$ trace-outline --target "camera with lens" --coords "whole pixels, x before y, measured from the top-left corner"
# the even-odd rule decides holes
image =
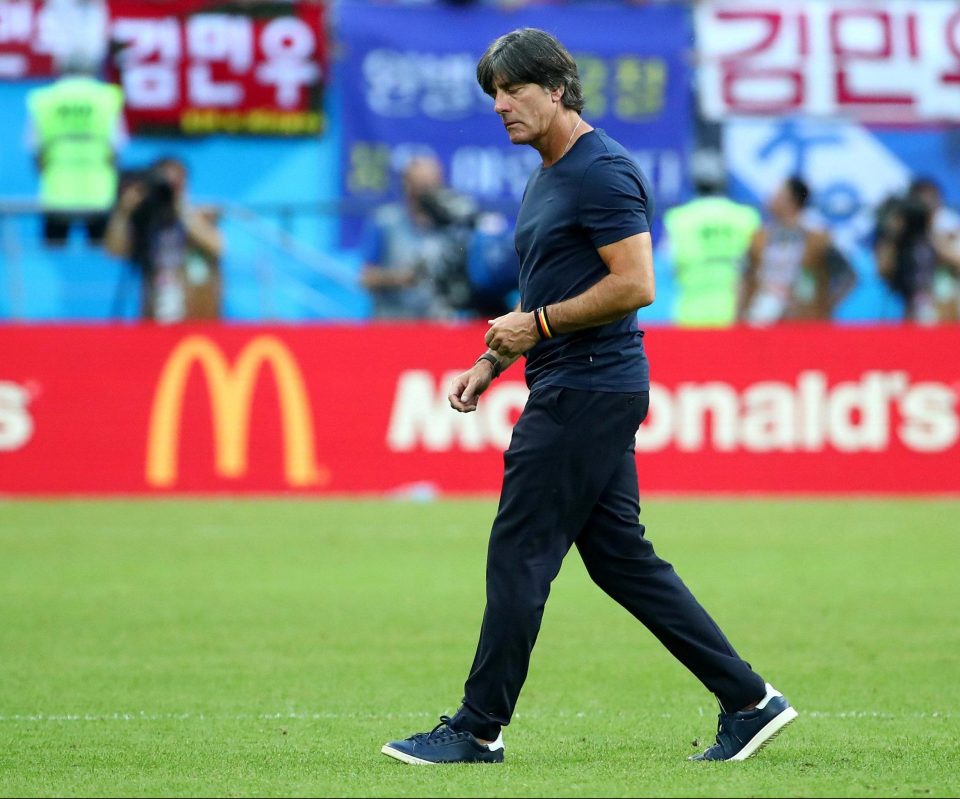
[[[444,310],[458,312],[470,308],[472,292],[467,272],[467,250],[478,214],[477,206],[471,198],[446,188],[438,188],[420,194],[417,199],[419,206],[432,222],[436,230],[433,254],[423,265],[433,284],[442,308],[437,311],[442,314]]]
[[[469,197],[445,188],[441,188],[421,194],[418,199],[421,207],[438,227],[459,226],[472,227],[478,215],[478,210],[474,201]]]
[[[160,169],[153,168],[128,174],[123,182],[127,185],[140,185],[143,190],[143,196],[130,213],[130,223],[132,240],[131,245],[132,261],[147,273],[151,270],[150,255],[151,241],[156,230],[176,223],[177,214],[175,190],[173,186]]]
[[[142,209],[144,213],[151,215],[173,210],[175,198],[173,186],[159,170],[149,170],[143,179],[146,190],[144,198],[138,206],[137,211]]]

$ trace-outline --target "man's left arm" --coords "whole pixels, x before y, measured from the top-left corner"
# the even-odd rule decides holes
[[[960,275],[960,235],[954,234],[943,234],[941,233],[932,235],[932,241],[935,253],[940,263],[955,273]]]
[[[214,210],[205,211],[201,209],[191,208],[182,211],[181,216],[189,242],[206,258],[212,261],[218,261],[222,253],[222,239],[218,229],[211,219],[215,214]]]
[[[582,294],[545,307],[546,319],[551,333],[555,335],[598,326],[620,319],[652,303],[655,296],[655,286],[651,235],[646,231],[600,247],[596,250],[610,272]],[[488,347],[502,356],[517,357],[532,348],[541,338],[534,313],[515,311],[493,320],[485,338]]]
[[[831,319],[832,309],[830,294],[830,285],[828,257],[830,242],[829,237],[823,231],[809,231],[806,240],[803,261],[813,280],[814,285],[813,308],[816,319],[827,320]]]

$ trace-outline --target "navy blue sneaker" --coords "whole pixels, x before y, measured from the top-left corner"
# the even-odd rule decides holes
[[[501,763],[504,758],[504,747],[502,733],[489,745],[480,743],[472,733],[455,729],[449,725],[451,720],[448,716],[440,716],[440,723],[430,733],[419,733],[400,741],[393,741],[386,744],[381,749],[382,753],[408,764],[421,765],[444,763]]]
[[[766,684],[766,694],[754,710],[719,714],[716,743],[704,751],[688,758],[697,761],[743,761],[755,754],[778,735],[788,725],[799,715],[782,694],[775,690],[770,684]]]

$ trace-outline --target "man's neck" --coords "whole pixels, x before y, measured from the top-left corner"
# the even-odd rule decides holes
[[[783,216],[778,220],[780,225],[785,228],[794,229],[802,226],[802,214],[798,213],[791,214],[787,214]]]
[[[541,155],[544,167],[550,167],[564,156],[579,137],[593,128],[582,119],[579,114],[572,110],[564,109],[556,118],[544,135],[539,139],[531,144]]]

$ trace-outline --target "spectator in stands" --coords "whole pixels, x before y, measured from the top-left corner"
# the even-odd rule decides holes
[[[942,322],[960,321],[960,270],[957,266],[957,261],[960,257],[960,214],[945,205],[940,185],[934,179],[927,177],[919,177],[912,182],[908,194],[917,197],[932,210],[931,235],[939,263],[934,277],[933,292],[938,320]]]
[[[904,196],[894,196],[884,201],[878,209],[874,251],[879,273],[905,302],[905,319],[926,324],[935,323],[941,319],[935,295],[936,278],[939,268],[960,273],[960,252],[948,236],[935,232],[934,221],[939,199],[939,190],[935,199],[926,180],[914,183]]]
[[[691,172],[697,196],[688,202],[667,211],[664,216],[666,239],[661,251],[673,264],[678,291],[674,319],[680,326],[725,326],[733,324],[736,318],[738,288],[747,253],[761,226],[761,217],[756,209],[733,201],[724,196],[726,176],[721,154],[713,150],[699,150],[691,160]]]
[[[40,200],[43,213],[43,233],[45,242],[52,246],[61,246],[66,242],[71,226],[76,223],[84,224],[90,241],[99,243],[103,237],[110,209],[116,199],[117,177],[117,152],[127,140],[122,116],[123,98],[122,90],[95,77],[99,64],[81,53],[70,53],[57,60],[61,75],[52,85],[32,90],[28,95],[28,140],[33,151],[40,178]]]
[[[758,325],[772,324],[782,320],[830,320],[835,308],[849,292],[855,283],[855,273],[848,261],[832,242],[828,234],[811,226],[804,217],[810,196],[810,189],[803,180],[795,176],[785,181],[772,196],[768,204],[769,220],[756,236],[752,245],[741,289],[740,316],[746,322]]]
[[[472,206],[466,207],[465,199],[444,189],[442,167],[434,157],[418,156],[410,160],[403,173],[404,200],[379,207],[365,231],[363,245],[365,262],[360,281],[373,297],[373,316],[383,319],[419,319],[448,317],[469,303],[470,290],[466,274],[463,240],[454,233],[468,224]]]
[[[192,207],[187,200],[187,168],[179,159],[168,157],[157,160],[145,174],[134,176],[123,188],[107,227],[105,243],[110,252],[130,260],[142,278],[142,311],[144,319],[164,323],[218,318],[220,314],[220,281],[219,262],[223,248],[214,210]]]

